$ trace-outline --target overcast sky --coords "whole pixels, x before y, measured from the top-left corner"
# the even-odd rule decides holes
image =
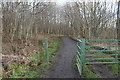
[[[109,2],[116,2],[120,0],[1,0],[0,1],[5,2],[12,2],[13,1],[13,2],[17,1],[26,2],[30,1],[41,2],[63,2],[61,3],[66,2],[77,2],[77,1],[81,2],[86,1],[84,2],[93,1],[91,2],[95,1],[99,1],[104,2],[104,1]]]

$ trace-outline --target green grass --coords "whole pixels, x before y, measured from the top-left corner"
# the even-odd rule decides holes
[[[109,66],[107,67],[115,74],[120,76],[120,71],[119,73],[120,65],[116,64],[109,64],[105,66]],[[99,61],[106,62],[113,62],[113,60],[109,60],[111,59],[107,60],[101,60]],[[98,56],[95,58],[108,58],[105,56]]]
[[[83,75],[87,78],[100,78],[100,75],[97,74],[93,72],[89,69],[87,65],[83,65]]]
[[[48,70],[50,66],[50,63],[52,60],[53,62],[55,54],[59,48],[61,42],[59,38],[57,37],[53,37],[55,38],[50,38],[49,41],[49,47],[51,48],[48,48],[49,56],[49,60],[50,62],[46,62],[46,58],[45,56],[44,49],[43,47],[39,47],[41,48],[39,52],[33,53],[31,53],[27,56],[31,59],[29,63],[30,64],[25,64],[15,63],[15,62],[10,64],[11,70],[9,72],[13,74],[8,78],[41,78],[46,74],[48,73]],[[39,43],[40,44],[42,44],[40,40]]]
[[[90,45],[90,43],[88,41],[84,44],[86,45]]]
[[[77,57],[75,56],[72,61],[72,66],[75,70],[79,70],[77,68],[76,62],[77,63],[76,59],[77,61]]]
[[[88,69],[87,65],[84,65],[83,68],[83,75],[85,75],[85,77],[90,78],[98,78],[100,76],[98,75],[97,75],[93,72]],[[120,71],[119,73],[120,65],[116,64],[109,64],[107,65],[113,73],[120,76]],[[118,51],[106,51],[108,52],[104,51],[103,52],[103,53],[116,54],[118,54]],[[113,60],[107,59],[105,60],[101,60],[99,61],[106,62],[113,62]],[[109,58],[106,56],[97,56],[94,58]],[[93,48],[98,49],[102,50],[102,48],[98,46],[97,46]],[[95,54],[97,52],[88,52],[91,54]],[[89,48],[90,49],[85,49],[87,50],[91,49]]]
[[[119,64],[109,64],[108,67],[112,70],[113,74],[114,72],[115,74],[120,76],[120,70],[119,72],[120,66]]]
[[[3,78],[1,77],[0,77],[0,80]]]
[[[89,54],[96,54],[98,52],[89,52]]]
[[[61,42],[59,38],[53,38],[53,40],[51,40],[51,44],[50,42],[48,50],[49,52],[49,56],[50,62],[54,60],[54,57],[56,53],[60,46]]]
[[[101,60],[99,61],[106,62],[113,62],[113,60],[107,59],[104,58],[109,58],[105,56],[97,56],[94,58],[102,58],[105,60]]]
[[[101,76],[93,72],[92,73],[92,69],[91,71],[88,67],[88,65],[84,65],[83,66],[82,77],[89,78],[101,78]],[[72,67],[76,70],[78,70],[76,63],[76,57],[73,61],[73,63]],[[92,65],[89,65],[90,67]],[[92,66],[94,68],[96,67],[94,67]]]
[[[113,73],[120,76],[120,71],[119,73],[120,65],[116,64],[109,64],[107,65]],[[111,59],[107,60],[101,60],[99,61],[108,62],[113,62],[113,60],[109,60]],[[98,56],[95,58],[108,58],[105,56]],[[118,52],[115,51],[114,52],[110,52],[114,54]]]
[[[91,71],[88,67],[88,65],[83,65],[83,67],[82,76],[86,78],[101,78],[101,76]],[[74,69],[77,69],[77,67],[75,63],[73,66]],[[90,54],[95,54],[97,52],[90,52]],[[89,45],[91,43],[87,42],[86,41],[86,45]],[[87,50],[91,50],[91,48],[84,48]]]

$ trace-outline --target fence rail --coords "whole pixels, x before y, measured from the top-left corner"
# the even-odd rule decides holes
[[[118,46],[118,44],[120,41],[120,40],[88,40],[83,39],[79,40],[76,41],[78,41],[77,44],[77,67],[80,74],[81,76],[82,74],[82,68],[84,64],[113,64],[120,63],[118,60],[119,59],[120,59],[120,58],[117,57],[119,55],[120,55],[118,52],[120,51],[120,50],[109,50],[104,48],[101,50],[97,50],[92,48],[95,47],[101,47],[102,49],[103,46],[112,47],[116,47],[120,46],[119,44]],[[90,42],[93,41],[91,42],[95,41],[93,42],[105,41],[109,41],[112,45],[89,45],[91,44],[87,45],[86,46],[86,42]],[[104,53],[106,52],[110,53],[108,52],[113,52],[115,53],[109,54]],[[114,43],[118,43],[114,45],[113,46],[113,41]],[[91,52],[96,52],[93,54],[91,54]],[[107,60],[113,60],[111,61],[105,61]],[[100,54],[99,52],[104,52]],[[115,56],[115,57],[111,57],[111,56]]]

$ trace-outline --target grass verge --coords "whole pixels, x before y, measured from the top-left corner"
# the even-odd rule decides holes
[[[109,64],[108,66],[114,74],[115,74],[119,76],[120,76],[120,70],[119,72],[120,66],[119,64]]]
[[[86,78],[101,78],[101,76],[95,73],[88,68],[88,65],[83,65],[83,76]]]
[[[49,62],[46,62],[46,56],[45,58],[44,48],[42,47],[40,47],[40,51],[38,52],[33,53],[29,53],[28,57],[30,58],[30,62],[27,64],[23,64],[15,62],[10,64],[10,68],[11,68],[9,72],[7,72],[7,73],[3,71],[4,73],[4,77],[2,78],[6,78],[6,77],[8,74],[9,73],[8,79],[9,78],[41,78],[47,73],[50,66],[50,64],[54,59],[55,54],[56,52],[59,48],[61,42],[59,38],[60,37],[52,37],[54,38],[50,38],[49,41],[49,46],[48,50],[49,54]]]
[[[82,76],[80,77],[85,78],[101,78],[101,76],[100,75],[95,73],[87,67],[92,65],[88,65],[84,64],[83,67],[82,72]],[[78,70],[76,63],[76,56],[73,62],[73,65],[72,65],[75,70]],[[94,66],[91,67],[94,68]]]

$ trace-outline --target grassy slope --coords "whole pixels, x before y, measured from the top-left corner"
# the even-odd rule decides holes
[[[50,38],[49,41],[49,48],[48,48],[50,60],[49,64],[48,62],[47,64],[46,60],[43,47],[40,47],[40,52],[31,53],[29,54],[29,58],[30,58],[32,59],[29,64],[30,65],[26,64],[12,63],[11,66],[12,70],[11,68],[10,73],[13,74],[9,77],[12,78],[34,78],[38,77],[39,78],[43,76],[45,74],[46,74],[50,65],[50,63],[54,58],[55,54],[55,52],[59,49],[60,43],[60,39],[57,37],[52,37],[54,38]]]

